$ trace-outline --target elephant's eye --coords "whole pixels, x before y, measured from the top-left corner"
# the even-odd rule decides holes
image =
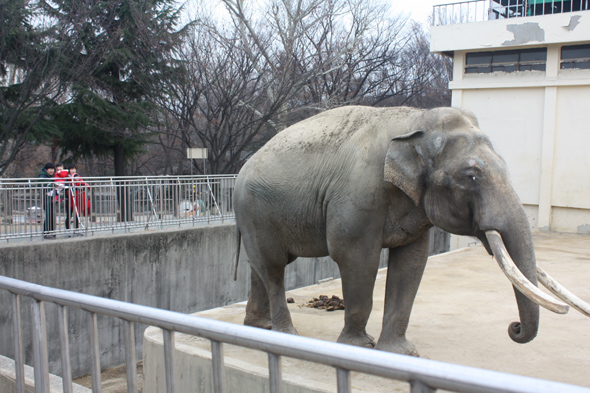
[[[467,173],[463,179],[465,186],[475,186],[478,182],[478,178],[476,175],[476,174],[471,173]]]

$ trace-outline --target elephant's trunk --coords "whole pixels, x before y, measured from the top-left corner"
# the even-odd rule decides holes
[[[515,258],[519,258],[517,251],[509,254],[500,234],[494,230],[486,231],[486,237],[491,250],[503,271],[513,284],[520,313],[521,321],[512,323],[509,327],[509,335],[514,342],[525,343],[533,339],[536,335],[538,323],[538,305],[531,311],[530,303],[534,303],[556,313],[563,314],[567,313],[569,309],[568,304],[585,315],[590,317],[590,305],[569,291],[557,282],[540,267],[536,266],[536,275],[530,276],[530,267],[526,270],[530,277],[524,275],[512,259],[510,254],[514,254]],[[565,302],[564,303],[541,291],[537,287],[537,277],[549,291]],[[529,266],[526,262],[523,266]],[[522,328],[524,322],[525,329]],[[534,263],[534,254],[532,259]],[[528,327],[535,326],[535,328]]]
[[[512,281],[519,311],[520,321],[511,323],[508,329],[509,337],[517,343],[526,343],[534,339],[537,335],[539,322],[539,299],[534,299],[534,295],[550,305],[551,299],[537,288],[536,262],[531,234],[527,227],[518,231],[514,228],[502,231],[504,236],[502,237],[495,231],[486,231],[486,236],[494,256],[508,277]],[[510,261],[514,261],[512,266],[506,266]],[[533,298],[535,302],[528,298]]]
[[[527,343],[534,339],[537,335],[539,322],[539,306],[532,303],[532,302],[516,289],[514,289],[519,310],[520,322],[513,322],[509,325],[508,334],[513,341],[519,343]]]

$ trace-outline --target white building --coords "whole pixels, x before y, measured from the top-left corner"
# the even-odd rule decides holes
[[[489,135],[495,148],[507,161],[513,183],[525,207],[533,229],[590,234],[590,0],[555,1],[551,0],[481,0],[434,7],[434,24],[431,28],[431,51],[454,57],[453,79],[449,86],[452,91],[452,105],[469,109],[477,115],[482,130]]]

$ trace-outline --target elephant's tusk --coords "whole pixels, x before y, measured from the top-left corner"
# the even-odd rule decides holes
[[[557,282],[541,268],[542,267],[537,266],[537,276],[540,282],[550,291],[558,297],[574,308],[579,311],[586,316],[590,317],[590,305],[569,291],[567,289]]]
[[[522,273],[515,264],[507,251],[501,236],[496,230],[486,231],[486,235],[495,258],[502,270],[515,287],[525,296],[535,303],[553,312],[560,314],[565,314],[569,311],[569,306],[555,299],[542,291],[536,286],[531,283]]]

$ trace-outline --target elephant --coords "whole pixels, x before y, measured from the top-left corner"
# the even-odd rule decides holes
[[[537,277],[543,278],[559,297],[590,317],[590,306],[563,288],[544,272],[537,269],[530,225],[522,205],[510,181],[506,163],[493,148],[489,139],[480,129],[475,115],[468,110],[448,107],[425,110],[406,107],[382,108],[350,106],[329,110],[297,123],[278,133],[247,161],[237,176],[233,199],[238,238],[238,258],[241,243],[246,250],[251,268],[251,288],[246,307],[245,325],[296,334],[285,299],[284,268],[298,257],[330,256],[338,265],[345,304],[344,325],[337,342],[418,356],[417,348],[405,337],[413,304],[427,262],[429,247],[429,228],[436,226],[451,233],[477,237],[498,261],[513,284],[520,321],[511,323],[508,329],[509,337],[517,343],[527,343],[537,335],[539,320],[539,305],[560,313],[566,313],[569,306],[537,289]],[[382,248],[389,249],[382,331],[377,343],[365,330],[372,307],[373,291]]]

